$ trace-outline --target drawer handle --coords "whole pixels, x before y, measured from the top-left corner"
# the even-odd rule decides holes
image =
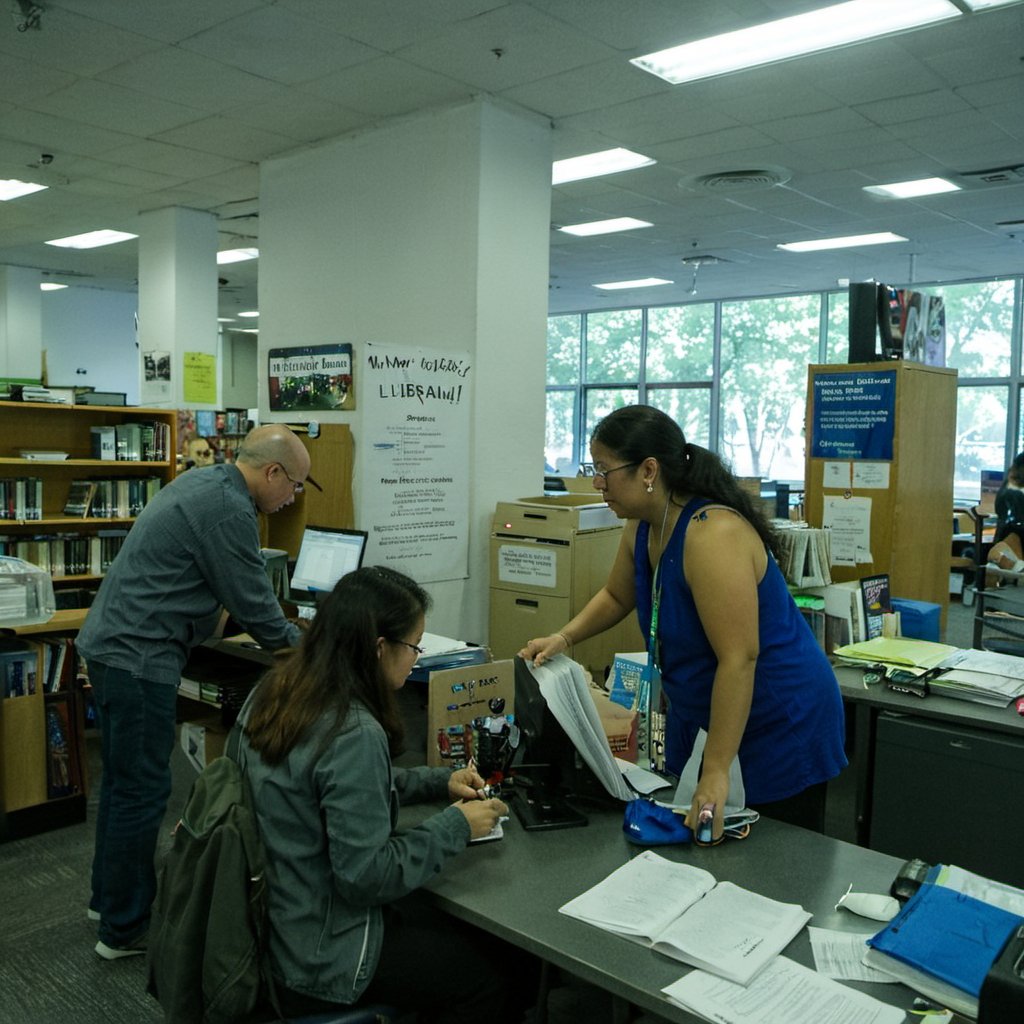
[[[529,519],[535,519],[544,521],[548,518],[547,515],[538,513],[524,512],[523,514],[524,518]]]
[[[539,602],[535,600],[531,600],[523,598],[517,598],[514,603],[519,606],[523,606],[533,608],[539,607]]]
[[[961,740],[950,741],[950,746],[962,750],[971,750],[972,748],[971,744]]]

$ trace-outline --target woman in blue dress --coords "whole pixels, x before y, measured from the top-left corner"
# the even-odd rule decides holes
[[[773,553],[774,540],[770,525],[717,456],[686,441],[679,426],[666,414],[645,405],[618,409],[597,425],[591,440],[595,488],[625,524],[622,541],[607,582],[580,613],[555,634],[530,640],[520,655],[539,663],[614,625],[635,609],[668,702],[665,737],[666,769],[679,775],[702,728],[708,733],[688,824],[695,827],[701,807],[714,806],[713,839],[722,834],[731,763],[738,756],[748,805],[769,816],[823,831],[825,784],[845,767],[843,703],[832,668],[790,595]]]

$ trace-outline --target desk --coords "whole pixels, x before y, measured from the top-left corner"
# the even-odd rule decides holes
[[[430,899],[443,911],[483,929],[636,1006],[679,1024],[690,1024],[699,1019],[667,1002],[659,990],[688,972],[691,968],[639,945],[558,913],[558,907],[598,882],[644,848],[628,843],[621,831],[622,811],[586,809],[591,822],[587,827],[540,833],[525,833],[514,814],[506,824],[505,839],[469,848],[452,867],[425,886]],[[878,931],[882,925],[833,907],[852,882],[855,890],[885,893],[901,864],[900,860],[765,818],[756,825],[747,841],[727,841],[718,847],[670,846],[655,848],[660,855],[710,870],[719,881],[726,880],[784,902],[798,902],[813,915],[813,926],[865,933]],[[885,1002],[909,1009],[914,995],[902,985],[846,983]],[[786,956],[813,968],[809,935],[805,928],[784,951]],[[431,809],[419,805],[403,810],[402,822],[421,820]]]
[[[932,694],[922,698],[891,691],[882,683],[864,687],[862,669],[837,665],[836,674],[844,700],[853,706],[855,728],[856,842],[902,856],[952,863],[1011,884],[1024,885],[1024,864],[1018,852],[1024,845],[1024,719],[1011,707],[1000,708]],[[974,834],[964,827],[964,814],[955,810],[970,805],[973,820],[983,823]],[[893,838],[894,815],[903,823],[906,836]],[[903,743],[909,752],[903,766],[894,750]],[[885,734],[879,744],[880,725]]]

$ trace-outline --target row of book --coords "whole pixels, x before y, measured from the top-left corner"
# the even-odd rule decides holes
[[[886,629],[886,617],[892,614],[888,574],[879,574],[862,579],[806,588],[804,592],[793,595],[794,599],[823,649],[831,655],[836,647],[880,637]],[[894,620],[891,627],[897,628]]]
[[[127,533],[125,529],[98,530],[95,534],[59,534],[37,535],[30,537],[0,536],[0,554],[18,558],[37,566],[57,577],[85,575],[98,576],[105,574],[122,546]]]
[[[773,522],[780,551],[779,565],[787,582],[797,588],[825,586],[832,582],[830,571],[831,555],[829,530],[809,527],[801,523],[778,520]]]
[[[15,478],[0,478],[0,520],[10,520],[31,521],[41,519],[43,515],[42,480],[37,477],[17,477]]]
[[[32,640],[6,639],[0,642],[0,683],[2,683],[4,699],[32,696],[40,690],[45,693],[59,692],[70,688],[76,673],[76,658],[73,637],[44,637]]]
[[[113,426],[91,426],[90,430],[92,457],[99,460],[126,461],[164,462],[169,459],[170,445],[170,425],[164,421],[122,422]]]
[[[137,516],[162,487],[162,479],[158,476],[139,476],[96,479],[76,479],[71,481],[68,496],[64,506],[64,515],[71,517],[114,518],[129,518]]]

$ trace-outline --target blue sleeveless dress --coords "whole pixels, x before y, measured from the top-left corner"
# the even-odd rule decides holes
[[[780,569],[770,554],[766,572],[758,586],[759,644],[751,709],[739,751],[747,803],[754,805],[782,800],[836,776],[845,766],[843,705],[833,670],[788,591]],[[678,776],[688,759],[699,729],[708,729],[713,679],[718,662],[705,634],[683,571],[685,535],[692,515],[709,501],[701,498],[691,500],[683,510],[661,557],[659,622],[660,664],[663,691],[669,703],[666,727],[666,768]],[[642,635],[649,638],[652,609],[652,573],[648,556],[649,524],[639,522],[635,547],[635,576],[637,612]]]

